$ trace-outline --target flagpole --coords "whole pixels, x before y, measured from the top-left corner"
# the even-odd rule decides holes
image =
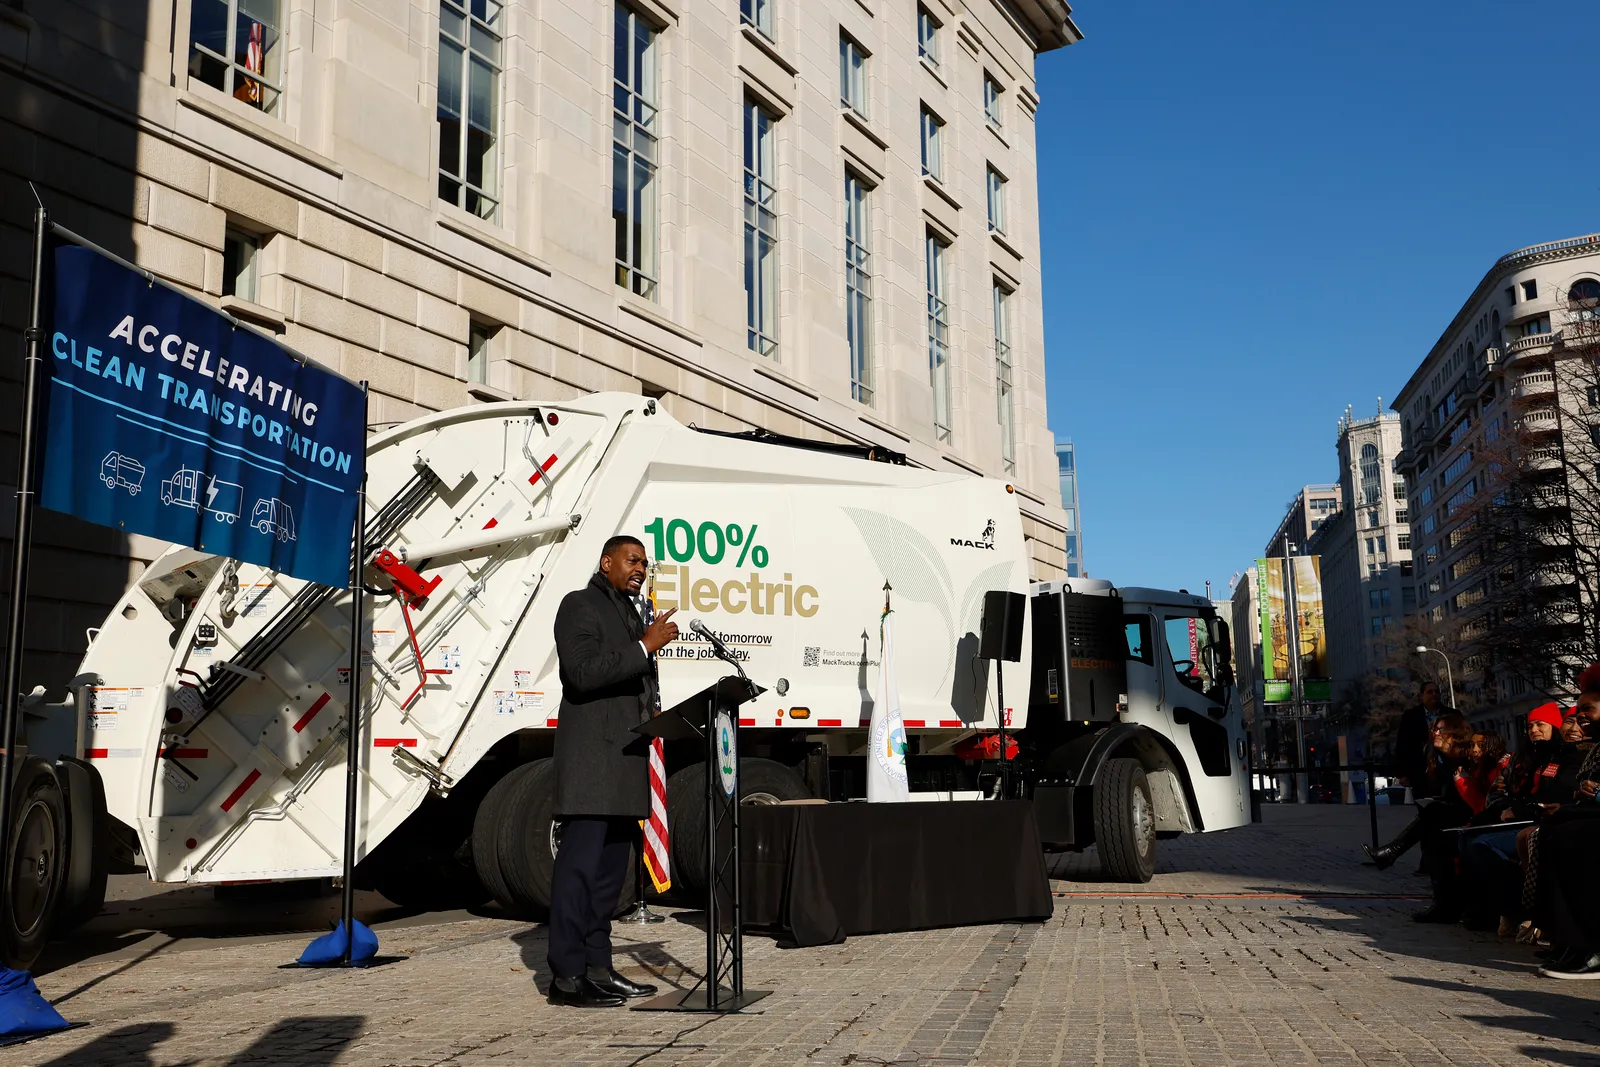
[[[0,745],[0,834],[0,911],[9,930],[11,919],[11,858],[15,753],[17,747],[21,672],[35,489],[37,413],[42,361],[44,268],[48,215],[43,206],[36,206],[33,257],[33,274],[28,327],[25,333],[24,389],[12,559],[11,596],[8,615],[4,677],[3,717],[0,721]]]
[[[341,915],[344,933],[343,966],[351,966],[354,940],[354,875],[358,812],[359,762],[363,749],[359,742],[362,697],[361,664],[363,635],[366,510],[366,477],[364,472],[356,498],[356,516],[353,537],[351,589],[351,628],[349,674],[346,707],[347,741]],[[362,414],[362,430],[364,438],[368,411],[368,384],[364,379],[360,384],[363,399]]]

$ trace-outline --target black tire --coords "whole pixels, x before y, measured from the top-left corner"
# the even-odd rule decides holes
[[[58,779],[65,788],[65,803],[69,816],[66,860],[61,900],[54,919],[54,933],[63,935],[82,925],[102,910],[107,890],[109,863],[113,845],[103,783],[97,770],[82,760],[62,759],[57,764]]]
[[[10,830],[11,868],[3,873],[8,880],[5,909],[0,915],[0,962],[13,969],[28,971],[37,960],[50,935],[60,901],[65,865],[68,825],[63,793],[53,768],[43,760],[33,756],[18,764],[13,794],[13,822]]]
[[[515,903],[501,868],[498,838],[506,802],[519,779],[518,774],[523,768],[515,767],[492,786],[481,801],[474,815],[471,837],[471,848],[473,865],[479,879],[492,898],[503,907],[511,909]]]
[[[373,872],[374,887],[388,900],[403,908],[422,911],[441,911],[475,907],[486,902],[490,895],[469,867],[449,857],[426,859],[413,865],[398,865],[382,867]]]
[[[1119,758],[1106,761],[1092,787],[1096,846],[1104,873],[1112,882],[1147,883],[1154,877],[1156,858],[1156,843],[1154,809],[1151,793],[1144,770],[1136,759]]]
[[[554,820],[556,776],[553,760],[545,758],[511,772],[519,779],[505,796],[499,820],[500,828],[495,845],[502,874],[511,898],[510,908],[520,913],[543,916],[549,912],[556,850],[559,845],[559,829]],[[627,872],[613,915],[620,915],[632,910],[636,902],[635,847],[630,850]]]
[[[705,809],[705,763],[695,763],[681,769],[668,779],[667,794],[673,889],[689,899],[703,898],[707,888],[705,873],[706,826]],[[756,758],[740,758],[739,765],[741,804],[770,804],[793,800],[811,799],[812,795],[803,778],[790,768],[771,760]]]

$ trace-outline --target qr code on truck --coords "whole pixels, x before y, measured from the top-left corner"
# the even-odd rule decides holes
[[[820,646],[805,646],[803,656],[803,667],[814,667],[819,666],[820,660]]]

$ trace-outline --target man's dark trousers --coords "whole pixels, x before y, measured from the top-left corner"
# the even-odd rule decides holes
[[[598,817],[572,817],[562,820],[561,836],[553,873],[550,928],[547,959],[555,978],[582,978],[590,968],[608,970],[613,965],[609,922],[621,896],[633,843],[639,834],[637,819]]]

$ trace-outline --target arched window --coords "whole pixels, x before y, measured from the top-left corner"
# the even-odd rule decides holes
[[[1600,306],[1600,281],[1590,278],[1584,278],[1573,283],[1568,292],[1568,302],[1570,307],[1592,309]]]
[[[1361,448],[1360,463],[1361,486],[1364,504],[1378,504],[1382,497],[1381,473],[1378,448],[1373,443],[1366,443]]]
[[[1497,308],[1492,312],[1491,323],[1491,340],[1497,344],[1500,342],[1500,314]]]

